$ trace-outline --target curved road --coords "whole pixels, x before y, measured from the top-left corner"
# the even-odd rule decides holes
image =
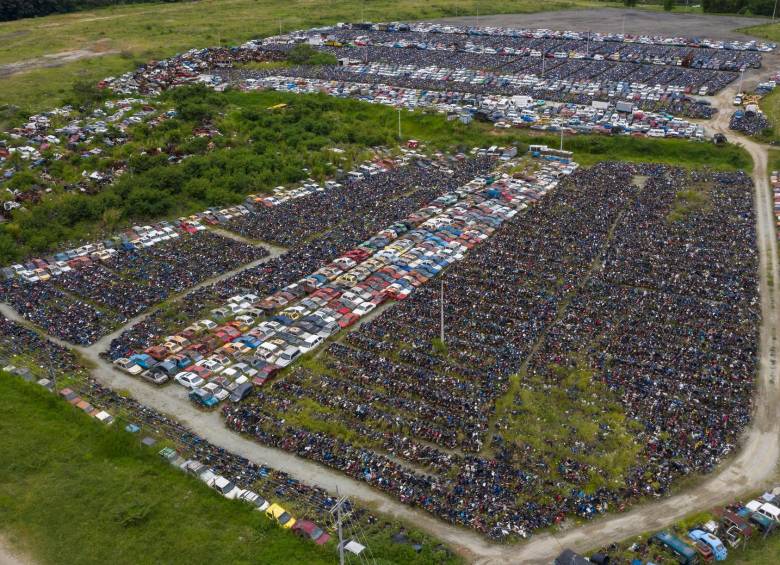
[[[766,173],[767,147],[727,130],[735,86],[719,96],[715,102],[721,111],[710,127],[743,145],[754,161],[754,171],[757,241],[760,258],[760,292],[762,317],[755,415],[736,456],[723,463],[719,470],[688,490],[664,499],[639,505],[629,512],[597,519],[583,526],[560,532],[535,535],[528,542],[511,546],[495,544],[469,530],[449,525],[423,512],[414,509],[338,472],[281,450],[260,445],[227,429],[219,414],[198,411],[188,400],[184,391],[175,386],[156,389],[117,370],[99,356],[115,333],[90,347],[74,348],[95,363],[94,378],[109,386],[129,391],[138,400],[158,410],[172,415],[210,441],[260,464],[265,464],[286,472],[303,481],[359,499],[378,511],[412,523],[455,548],[470,561],[482,564],[547,563],[565,547],[583,551],[666,526],[692,512],[728,502],[750,491],[764,487],[775,475],[780,453],[780,418],[776,415],[780,402],[780,383],[776,353],[778,316],[779,282],[776,237],[774,227],[773,204]],[[16,312],[3,303],[0,310],[7,317],[22,321]]]

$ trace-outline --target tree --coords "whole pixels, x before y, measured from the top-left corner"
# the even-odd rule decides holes
[[[624,5],[628,7],[635,7],[637,2],[637,0],[623,0]]]
[[[672,11],[674,8],[674,0],[663,0],[663,7],[665,11]]]
[[[102,212],[101,221],[103,225],[108,231],[112,231],[118,226],[122,216],[122,211],[117,208],[107,208]]]
[[[79,80],[74,83],[71,92],[67,99],[67,103],[79,108],[90,108],[107,99],[109,93],[104,89],[100,89],[93,82],[86,80]]]

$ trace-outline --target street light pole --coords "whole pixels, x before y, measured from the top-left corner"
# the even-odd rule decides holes
[[[401,109],[399,106],[398,111],[398,136],[399,142],[402,138],[401,125]]]

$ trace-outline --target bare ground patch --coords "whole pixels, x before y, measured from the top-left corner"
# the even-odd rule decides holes
[[[0,65],[0,78],[5,78],[20,73],[39,68],[44,68],[55,67],[83,59],[103,56],[118,53],[117,50],[110,49],[103,45],[98,45],[93,49],[81,49],[65,51],[49,54],[34,58],[22,60],[17,62]]]

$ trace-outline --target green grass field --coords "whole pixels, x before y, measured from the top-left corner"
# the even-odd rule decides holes
[[[747,27],[738,29],[739,32],[776,42],[780,41],[780,23],[767,23],[759,25]]]
[[[204,485],[166,465],[152,450],[141,448],[135,437],[117,427],[105,428],[41,388],[5,374],[0,375],[0,431],[5,439],[0,465],[0,532],[39,563],[66,564],[111,563],[115,564],[166,563],[335,563],[333,547],[321,548],[300,540],[291,533],[276,528],[264,517],[241,504],[223,499]]]

